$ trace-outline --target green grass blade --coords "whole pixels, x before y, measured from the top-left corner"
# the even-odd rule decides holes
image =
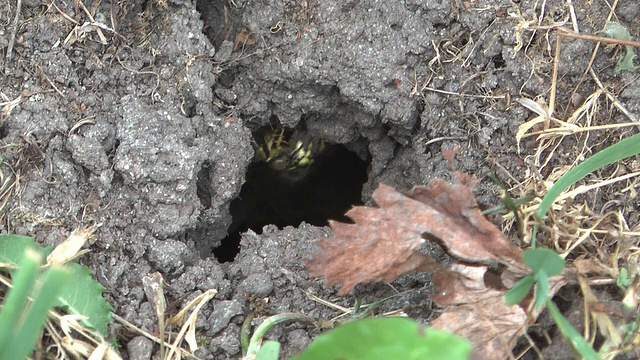
[[[536,282],[537,280],[535,291],[535,303],[534,308],[540,308],[545,302],[549,297],[549,283],[547,274],[544,270],[540,270],[540,271],[536,273]]]
[[[0,313],[0,359],[11,359],[5,352],[16,340],[15,335],[21,325],[24,321],[22,318],[24,314],[23,308],[28,301],[28,297],[34,286],[38,275],[38,269],[43,257],[35,251],[28,250],[23,257],[19,271],[16,272],[13,281],[13,287],[9,292],[1,312]]]
[[[575,329],[570,324],[551,300],[547,299],[546,303],[549,310],[559,329],[565,338],[569,341],[576,351],[580,354],[583,359],[590,360],[600,360],[600,356],[595,351]]]
[[[508,305],[513,305],[518,304],[527,295],[528,295],[534,283],[534,278],[531,274],[522,279],[508,291],[505,295],[505,299]]]
[[[305,322],[315,324],[313,319],[304,315],[296,313],[282,313],[269,317],[258,326],[250,340],[246,357],[253,359],[260,349],[263,338],[270,329],[276,325],[288,322],[298,321],[301,322]]]
[[[636,134],[617,143],[593,155],[577,166],[573,168],[560,178],[545,195],[536,212],[537,219],[542,219],[558,196],[566,189],[587,175],[598,169],[623,159],[640,153],[640,134]]]
[[[248,314],[243,323],[241,327],[241,346],[242,356],[245,357],[249,346],[249,337],[251,334],[251,325],[255,315],[253,311]]]
[[[25,359],[33,349],[40,334],[44,326],[49,310],[53,307],[57,300],[57,295],[64,286],[69,276],[69,271],[62,267],[59,266],[48,269],[41,277],[42,283],[38,292],[33,294],[33,302],[28,309],[23,325],[16,335],[17,342],[11,346],[12,350],[9,355],[8,359]]]

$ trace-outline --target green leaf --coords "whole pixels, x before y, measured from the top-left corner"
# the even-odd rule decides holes
[[[508,291],[505,295],[505,299],[508,305],[513,305],[518,304],[530,291],[532,287],[534,282],[534,278],[531,274],[522,279]]]
[[[604,31],[600,31],[597,33],[602,33],[612,38],[623,40],[631,40],[631,36],[628,30],[624,26],[617,22],[608,21],[606,25]]]
[[[266,341],[262,346],[256,355],[255,360],[278,360],[280,349],[280,343],[273,341]]]
[[[68,312],[85,316],[84,323],[106,337],[107,333],[107,325],[111,319],[112,308],[101,295],[105,288],[91,277],[91,270],[85,266],[74,263],[68,263],[68,268],[71,272],[69,281],[57,298],[56,306],[66,308]],[[25,249],[30,247],[43,256],[47,256],[53,248],[44,248],[35,244],[34,238],[17,235],[1,235],[0,240],[0,262],[5,262],[17,267],[23,256]]]
[[[628,343],[632,341],[636,334],[638,329],[638,323],[639,322],[635,321],[634,322],[625,324],[623,327],[625,337],[624,338],[623,343]]]
[[[392,317],[394,318],[378,318],[358,320],[339,326],[331,331],[316,338],[306,351],[291,359],[296,360],[355,360],[366,359],[370,360],[381,359],[401,359],[405,360],[422,359],[444,359],[455,360],[469,359],[472,351],[472,346],[468,341],[450,333],[424,327],[418,323],[408,318]]]
[[[38,251],[39,246],[37,247],[33,238],[25,236],[15,235],[0,235],[0,262],[8,263],[17,268],[25,254],[25,250],[30,247],[34,249],[34,251]]]
[[[56,306],[63,307],[70,313],[83,315],[89,317],[83,323],[99,332],[103,337],[107,337],[107,326],[111,319],[111,313],[113,309],[109,303],[103,298],[102,294],[105,289],[102,285],[91,277],[92,273],[90,269],[85,266],[74,263],[67,263],[67,265],[72,271],[70,285],[65,287],[60,295]]]
[[[616,280],[616,284],[621,290],[625,291],[630,284],[630,282],[626,268],[621,268],[620,271],[619,275]]]
[[[540,308],[545,302],[548,298],[549,290],[549,283],[547,274],[544,270],[540,270],[537,274],[536,278],[537,282],[536,284],[535,299],[535,308]]]
[[[535,249],[528,249],[523,252],[523,259],[526,265],[536,274],[543,269],[548,276],[552,276],[560,274],[564,269],[564,259],[558,255],[555,251],[545,248],[539,248]]]
[[[631,71],[635,69],[633,62],[636,55],[632,46],[626,45],[625,48],[625,52],[619,56],[618,60],[614,69],[614,73],[618,74],[622,71]],[[617,22],[607,22],[606,26],[604,31],[597,32],[612,38],[622,40],[631,40],[631,36],[628,30],[624,26]]]
[[[565,338],[569,341],[576,351],[580,354],[583,359],[590,360],[600,360],[599,356],[595,351],[585,340],[570,324],[551,300],[547,300],[547,306],[551,315],[558,326],[558,328]]]

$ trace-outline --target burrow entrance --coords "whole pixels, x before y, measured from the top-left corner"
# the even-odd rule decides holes
[[[244,183],[238,196],[230,205],[230,212],[233,219],[226,238],[222,240],[222,245],[214,249],[212,254],[221,262],[232,262],[239,252],[241,234],[250,229],[260,234],[264,226],[272,224],[280,228],[287,226],[297,226],[304,222],[317,226],[325,226],[329,220],[349,221],[344,215],[352,206],[362,204],[362,189],[368,178],[368,172],[371,156],[368,152],[368,143],[364,138],[350,144],[340,144],[322,143],[322,139],[310,139],[307,133],[300,134],[301,129],[284,129],[281,134],[287,150],[284,154],[290,157],[298,141],[313,142],[316,151],[322,148],[313,158],[313,163],[306,167],[293,166],[275,156],[267,161],[258,157],[248,166]],[[231,41],[241,28],[242,8],[228,7],[227,2],[219,0],[208,1],[198,0],[196,8],[202,15],[204,26],[203,31],[218,51],[224,40]],[[205,208],[211,207],[211,195],[207,185],[210,180],[208,175],[211,164],[203,164],[198,181],[199,196]],[[254,141],[264,145],[265,135],[270,136],[271,142],[280,135],[278,127],[273,125],[273,119],[269,119],[272,124],[252,129]],[[237,69],[232,68],[219,76],[220,83],[226,86],[232,83]],[[207,224],[203,224],[189,236],[207,241]],[[303,115],[299,125],[304,125],[305,120]],[[208,246],[203,246],[204,252],[209,252]]]
[[[250,229],[260,234],[264,226],[272,224],[280,228],[287,226],[297,226],[304,222],[317,226],[325,226],[330,219],[347,222],[348,218],[343,214],[353,206],[362,204],[362,188],[368,178],[369,156],[363,159],[344,145],[324,143],[321,139],[314,139],[307,134],[296,129],[275,129],[272,124],[253,130],[254,146],[257,155],[247,169],[246,180],[238,197],[231,203],[230,208],[233,221],[221,246],[213,250],[213,255],[221,262],[231,262],[239,252],[241,234]],[[304,160],[294,164],[295,158],[300,156],[300,151],[294,152],[297,148],[308,149],[312,161],[308,165]],[[286,148],[280,152],[279,147]]]

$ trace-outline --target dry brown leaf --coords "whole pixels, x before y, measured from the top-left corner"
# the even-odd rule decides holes
[[[480,213],[470,188],[465,184],[472,180],[459,174],[460,183],[452,185],[438,179],[432,181],[426,186],[416,187],[405,195],[386,185],[380,185],[372,197],[381,208],[355,207],[346,214],[355,224],[329,222],[335,236],[319,240],[318,245],[324,250],[307,262],[311,276],[324,276],[330,285],[344,283],[339,294],[347,294],[357,283],[379,281],[392,281],[411,270],[426,268],[422,271],[439,271],[442,267],[429,256],[416,252],[424,240],[423,233],[439,239],[451,255],[466,262],[492,264],[501,263],[523,275],[528,272],[522,262],[520,249],[511,244],[501,232]]]
[[[235,37],[233,51],[236,51],[245,46],[253,45],[257,42],[251,31],[246,27],[242,27]]]
[[[611,317],[607,312],[615,313],[612,311],[603,311],[608,308],[606,306],[601,309],[596,305],[600,305],[598,298],[589,285],[586,278],[582,274],[578,274],[577,277],[586,304],[589,304],[589,313],[594,321],[600,333],[605,339],[606,348],[613,349],[618,349],[623,342],[623,335],[620,330],[623,328],[620,323],[620,321],[616,325]],[[622,314],[620,310],[618,319],[622,321]]]
[[[373,198],[380,208],[356,207],[346,213],[356,224],[329,223],[335,236],[316,241],[323,250],[307,262],[310,276],[324,276],[329,285],[342,284],[338,294],[346,294],[359,283],[378,281],[390,282],[402,275],[414,270],[434,272],[433,279],[436,291],[431,298],[439,305],[446,308],[443,314],[433,322],[434,327],[454,332],[472,342],[476,353],[480,358],[495,359],[512,357],[511,348],[518,338],[536,318],[539,312],[516,305],[510,306],[504,300],[505,291],[530,272],[522,260],[522,251],[507,239],[498,228],[486,219],[478,208],[471,189],[475,182],[472,177],[456,172],[457,182],[452,185],[438,179],[403,194],[383,184],[374,192]],[[438,240],[453,258],[452,267],[446,268],[429,256],[418,251],[425,238],[425,234]],[[550,278],[550,297],[564,284],[565,280],[561,277]],[[530,297],[522,303],[530,305]]]
[[[406,227],[414,222],[405,220],[415,217],[410,208],[415,208],[415,202],[386,185],[382,185],[374,193],[373,197],[378,202],[390,205],[386,208],[355,207],[345,214],[356,222],[353,224],[347,224],[331,221],[330,225],[334,233],[333,237],[318,240],[318,244],[324,251],[315,255],[307,264],[310,276],[324,276],[329,285],[344,283],[338,294],[344,295],[353,289],[358,283],[380,281],[389,282],[406,273],[419,268],[425,271],[434,271],[444,267],[428,256],[416,251],[424,241],[420,232]],[[405,201],[396,201],[394,205],[389,204],[394,198]]]
[[[486,286],[484,280],[489,267],[482,265],[474,265],[453,264],[449,272],[434,273],[433,281],[438,292],[430,297],[439,305],[447,308],[431,325],[436,328],[454,333],[467,339],[473,344],[475,353],[482,359],[503,359],[511,357],[511,350],[517,339],[526,331],[528,324],[528,316],[526,310],[517,305],[508,305],[504,298],[505,290],[494,289]]]

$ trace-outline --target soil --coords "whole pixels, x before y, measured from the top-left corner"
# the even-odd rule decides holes
[[[16,4],[8,1],[0,3],[3,109],[0,136],[3,174],[19,173],[19,187],[2,210],[2,232],[34,236],[41,245],[56,246],[77,226],[100,225],[86,255],[77,260],[93,270],[116,314],[148,332],[158,331],[154,310],[143,289],[143,277],[159,270],[167,282],[166,296],[175,311],[209,288],[219,292],[201,311],[198,336],[207,340],[195,354],[204,359],[240,358],[240,326],[257,302],[269,301],[254,323],[273,313],[298,312],[320,319],[331,319],[340,313],[309,298],[310,294],[342,306],[353,306],[356,296],[367,304],[391,296],[379,311],[401,310],[424,323],[438,315],[427,296],[431,288],[428,274],[410,274],[391,284],[361,284],[350,297],[335,297],[336,290],[306,274],[305,260],[318,250],[312,240],[329,235],[326,218],[339,218],[344,204],[331,211],[319,202],[344,190],[349,204],[370,203],[371,192],[382,182],[404,191],[438,177],[452,179],[450,165],[442,156],[442,149],[461,147],[452,167],[483,179],[475,190],[482,206],[499,205],[498,187],[485,176],[492,172],[510,188],[524,178],[529,165],[523,160],[536,149],[534,141],[522,141],[522,154],[516,152],[515,136],[518,126],[535,115],[514,100],[523,97],[548,102],[556,37],[545,30],[529,31],[533,26],[568,20],[567,1],[470,1],[448,0],[416,1],[336,0],[226,1],[153,0],[124,2],[84,1],[85,11],[72,2],[23,0],[20,15],[14,27]],[[248,201],[254,154],[252,132],[274,119],[289,129],[304,128],[306,135],[340,147],[340,156],[324,159],[327,165],[303,194],[290,195],[291,183],[275,177],[260,193],[276,192],[275,199],[306,197],[304,203],[289,200],[264,210],[254,209],[259,199],[232,214],[232,202]],[[559,66],[558,113],[573,111],[571,92],[580,83],[578,95],[587,96],[597,87],[589,77],[579,83],[595,44],[586,41],[564,40]],[[613,74],[616,48],[608,47],[597,55],[593,67],[631,112],[640,112],[640,86],[634,73]],[[275,327],[266,337],[282,341],[284,358],[305,348],[319,332],[301,323]],[[581,32],[592,34],[603,27],[609,10],[603,2],[573,2]],[[124,358],[148,359],[157,348],[114,325],[112,330]],[[640,33],[640,5],[634,0],[619,1],[617,18],[636,38]],[[366,180],[340,164],[349,157],[366,171]],[[283,215],[277,220],[264,215],[281,208],[303,216]],[[613,110],[603,122],[628,122],[623,114]],[[556,151],[562,164],[562,152],[576,141],[568,138]],[[612,134],[604,133],[588,141],[599,145]],[[90,25],[89,12],[99,26]]]

